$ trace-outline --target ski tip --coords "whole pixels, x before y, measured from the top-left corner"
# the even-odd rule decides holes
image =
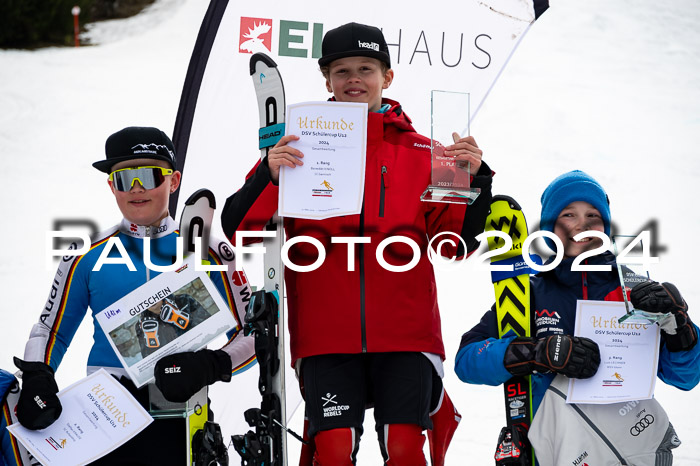
[[[269,67],[274,69],[277,65],[272,58],[267,55],[263,53],[256,53],[251,56],[249,64],[250,64],[250,76],[254,75],[256,72],[256,65],[258,62],[262,62]]]
[[[210,207],[215,210],[216,206],[215,195],[209,190],[204,188],[203,188],[196,191],[191,195],[188,198],[185,202],[185,205],[189,206],[194,204],[198,201],[203,197],[207,199]]]
[[[506,195],[502,195],[500,194],[498,195],[494,195],[492,198],[491,204],[493,204],[499,201],[503,201],[508,202],[511,209],[518,210],[522,211],[522,209],[518,202],[513,199],[512,197]]]

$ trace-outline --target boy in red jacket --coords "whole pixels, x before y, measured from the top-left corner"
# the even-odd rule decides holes
[[[309,433],[315,443],[314,464],[354,465],[367,404],[373,404],[380,446],[386,465],[425,465],[423,429],[429,429],[433,464],[442,464],[444,453],[459,417],[442,387],[444,351],[433,268],[427,253],[429,239],[444,231],[460,235],[468,246],[443,247],[443,255],[460,257],[477,249],[474,237],[482,231],[491,198],[491,171],[482,160],[482,152],[471,135],[445,148],[445,154],[463,163],[470,162],[474,175],[471,185],[481,188],[481,196],[466,209],[464,205],[421,202],[420,196],[431,181],[430,139],[417,134],[398,102],[382,98],[382,91],[390,87],[394,76],[386,42],[380,29],[351,22],[330,31],[324,37],[319,65],[334,101],[367,103],[369,109],[363,210],[360,214],[317,220],[286,218],[285,228],[288,238],[306,234],[319,240],[325,246],[326,259],[318,269],[308,272],[285,271],[292,359],[304,387]],[[304,164],[304,154],[287,144],[298,137],[290,135],[284,137],[250,173],[244,186],[228,199],[221,215],[225,233],[232,238],[237,230],[261,230],[277,209],[278,182],[281,166],[293,169]],[[416,267],[401,273],[386,271],[377,261],[375,254],[380,241],[394,235],[406,236],[417,243],[422,251]],[[383,251],[385,259],[393,265],[405,264],[414,256],[406,244],[394,243]],[[354,267],[348,267],[348,245],[331,244],[332,236],[353,236],[369,238],[369,243],[355,245]],[[297,245],[289,250],[290,261],[301,265],[315,262],[317,252]]]

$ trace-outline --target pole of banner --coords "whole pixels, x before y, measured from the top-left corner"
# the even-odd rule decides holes
[[[74,19],[74,41],[75,47],[79,47],[79,15],[81,11],[80,7],[76,5],[76,6],[73,7],[71,11]]]

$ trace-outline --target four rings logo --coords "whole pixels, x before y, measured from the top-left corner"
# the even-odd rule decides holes
[[[635,425],[630,428],[630,434],[635,437],[637,436],[653,423],[654,423],[654,418],[651,414],[647,414],[647,415],[640,419]]]

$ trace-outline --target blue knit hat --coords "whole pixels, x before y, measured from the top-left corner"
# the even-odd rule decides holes
[[[540,224],[540,230],[553,232],[556,220],[563,209],[572,202],[581,201],[588,202],[600,212],[604,225],[604,234],[610,235],[610,218],[609,198],[601,185],[591,176],[581,170],[573,170],[558,177],[550,183],[543,193],[541,199],[542,208]],[[554,250],[554,243],[549,238],[545,238],[546,244]]]

